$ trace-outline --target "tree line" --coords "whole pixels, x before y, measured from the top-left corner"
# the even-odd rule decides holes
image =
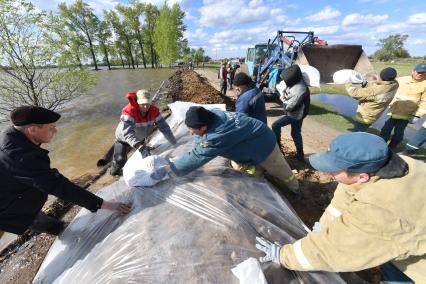
[[[28,0],[0,0],[0,117],[4,119],[13,108],[25,104],[45,107],[53,110],[61,108],[65,103],[87,91],[95,82],[95,76],[87,70],[86,65],[92,66],[98,71],[100,64],[105,65],[110,69],[115,65],[130,68],[154,68],[164,65],[171,65],[178,59],[187,61],[201,60],[205,54],[203,49],[191,49],[183,35],[186,28],[183,22],[184,13],[178,4],[170,6],[165,3],[160,9],[153,5],[135,0],[126,5],[120,4],[109,10],[103,10],[101,15],[97,15],[93,9],[82,0],[76,0],[73,4],[60,3],[57,12],[40,11]]]

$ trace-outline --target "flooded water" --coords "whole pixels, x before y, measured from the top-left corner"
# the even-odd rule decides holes
[[[50,151],[52,166],[57,168],[66,176],[71,179],[79,177],[85,174],[93,174],[97,172],[96,163],[113,143],[115,130],[119,120],[121,110],[128,102],[125,96],[129,91],[145,88],[158,89],[162,81],[174,72],[170,69],[159,69],[155,70],[147,69],[132,70],[121,69],[111,71],[103,70],[95,73],[98,79],[96,86],[85,95],[72,102],[70,106],[60,112],[62,116],[57,125],[58,131],[52,142],[43,146]]]
[[[317,94],[311,96],[311,101],[320,101],[333,109],[340,114],[354,118],[355,117],[358,101],[346,95],[326,94]],[[409,124],[406,130],[404,135],[406,139],[410,139],[414,134],[416,130],[420,128],[424,120],[424,118],[415,125]],[[389,116],[386,115],[387,111],[386,110],[379,119],[374,123],[372,127],[380,130]]]

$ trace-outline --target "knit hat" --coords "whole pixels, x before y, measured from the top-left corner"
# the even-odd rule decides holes
[[[309,161],[313,168],[323,172],[336,172],[343,171],[355,173],[375,173],[385,165],[391,155],[387,144],[381,137],[371,134],[363,132],[354,132],[340,135],[334,139],[331,143],[328,151],[312,155],[309,157]]]
[[[384,68],[380,73],[380,77],[382,81],[392,81],[396,78],[397,74],[397,72],[394,68],[390,67],[386,67],[388,68]]]
[[[239,72],[234,76],[233,85],[235,86],[248,85],[253,82],[252,81],[250,77],[245,73],[243,72]]]
[[[36,106],[23,106],[16,108],[10,113],[10,118],[14,126],[23,126],[33,124],[47,124],[56,122],[62,116],[55,112],[45,108]]]
[[[148,91],[144,89],[140,89],[142,90],[138,90],[136,94],[137,99],[137,103],[140,104],[151,104],[152,101],[150,95]]]
[[[280,77],[286,83],[287,87],[291,87],[298,83],[301,79],[302,81],[302,73],[300,67],[296,64],[294,64],[289,67],[281,72]]]
[[[200,106],[191,106],[186,113],[185,123],[187,127],[198,129],[202,127],[203,126],[207,126],[211,124],[213,122],[214,118],[214,113]]]

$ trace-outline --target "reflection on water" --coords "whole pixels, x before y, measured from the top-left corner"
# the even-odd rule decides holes
[[[351,117],[355,117],[357,105],[358,101],[346,95],[321,94],[311,95],[311,101],[320,101],[332,108],[340,114]],[[406,130],[404,135],[406,139],[410,139],[414,134],[417,129],[420,128],[424,120],[424,118],[415,125],[409,124]],[[388,117],[385,111],[379,119],[373,125],[373,127],[380,130],[384,124]]]
[[[56,167],[66,176],[71,179],[76,178],[84,174],[93,174],[97,172],[96,163],[99,158],[107,151],[114,141],[114,134],[119,118],[121,110],[127,103],[125,96],[128,91],[144,88],[148,88],[157,89],[163,80],[170,76],[174,70],[168,69],[153,70],[149,69],[126,70],[121,69],[111,71],[103,70],[95,73],[98,78],[97,85],[84,96],[79,98],[71,103],[66,109],[60,111],[62,117],[57,124],[58,132],[52,142],[43,146],[49,150],[52,163],[52,167]]]

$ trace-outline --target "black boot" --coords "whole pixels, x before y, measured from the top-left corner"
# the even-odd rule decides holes
[[[115,176],[121,176],[122,174],[122,168],[117,162],[113,161],[109,170],[110,175]]]
[[[297,148],[297,153],[296,151],[295,157],[297,160],[304,161],[304,153],[303,148]]]

